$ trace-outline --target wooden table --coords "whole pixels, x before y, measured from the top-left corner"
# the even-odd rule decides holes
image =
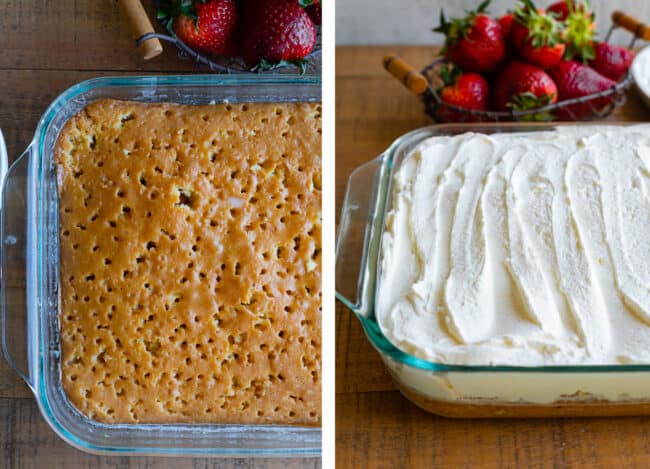
[[[114,1],[80,0],[2,0],[0,4],[0,125],[6,138],[10,161],[19,156],[31,140],[39,118],[53,99],[70,86],[84,79],[104,75],[167,73],[195,73],[200,70],[190,61],[178,60],[176,49],[168,45],[163,55],[147,63],[137,56],[134,44]],[[197,458],[172,459],[145,457],[101,457],[89,455],[72,448],[58,438],[42,418],[30,390],[0,357],[0,468],[68,468],[73,469],[90,467],[109,468],[127,468],[146,467],[165,468],[252,467],[287,468],[320,467],[320,459],[250,459],[228,460]],[[144,0],[150,14],[154,18],[150,0]]]
[[[336,304],[336,413],[337,467],[371,467],[376,468],[413,467],[437,467],[454,469],[463,467],[510,468],[566,467],[613,468],[650,467],[650,418],[510,420],[451,420],[430,415],[410,403],[397,392],[378,356],[366,338],[358,320],[341,303]],[[432,122],[423,112],[422,103],[383,70],[380,59],[387,53],[396,52],[419,69],[433,58],[436,52],[432,47],[339,47],[336,54],[336,180],[337,210],[339,214],[348,175],[356,167],[380,154],[399,135]],[[639,101],[634,91],[630,91],[626,105],[616,110],[609,120],[650,120],[650,113]],[[350,278],[341,283],[354,283],[356,279]]]

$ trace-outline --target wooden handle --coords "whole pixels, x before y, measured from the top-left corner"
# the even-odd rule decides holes
[[[389,55],[384,57],[383,62],[384,67],[390,74],[401,82],[413,93],[418,96],[424,93],[428,87],[428,83],[425,77],[403,60],[395,55]]]
[[[650,27],[649,27],[637,19],[621,11],[614,11],[611,18],[614,24],[624,28],[639,38],[648,41],[650,40]]]
[[[121,11],[128,21],[130,28],[136,40],[145,34],[155,32],[151,22],[140,1],[141,0],[117,0]],[[139,52],[144,59],[148,60],[160,54],[163,50],[161,42],[156,38],[151,38],[141,43],[138,48]]]

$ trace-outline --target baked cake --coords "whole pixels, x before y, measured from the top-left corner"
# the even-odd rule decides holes
[[[88,417],[104,423],[249,423],[320,425],[321,411],[321,283],[320,279],[321,253],[321,108],[319,103],[256,103],[195,106],[102,100],[90,104],[69,120],[59,136],[55,152],[59,196],[61,369],[63,386],[72,404]]]

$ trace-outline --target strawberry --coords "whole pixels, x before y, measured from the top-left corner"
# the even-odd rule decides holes
[[[603,76],[595,70],[587,66],[575,61],[562,61],[557,65],[548,71],[557,85],[560,101],[575,98],[577,98],[604,91],[616,85],[615,81]],[[588,103],[579,103],[573,104],[561,110],[560,117],[571,119],[577,119],[587,117],[592,114],[592,105],[596,109],[602,109],[611,102],[611,98],[607,97],[594,99],[591,103],[591,107]]]
[[[542,9],[537,9],[531,0],[521,0],[522,4],[518,4],[515,8],[514,21],[511,28],[511,39],[524,60],[544,68],[549,68],[555,65],[561,60],[565,50],[565,45],[560,42],[562,29],[562,24],[555,19],[552,14],[548,14]]]
[[[320,26],[322,22],[322,9],[319,0],[299,0],[299,4],[305,8],[309,16],[312,20],[315,25]]]
[[[511,32],[512,24],[514,20],[514,15],[511,13],[506,13],[506,14],[497,19],[502,28],[502,32],[506,48],[506,58],[510,58],[515,56],[515,51],[511,39]]]
[[[594,58],[594,52],[593,45],[595,34],[595,30],[594,13],[590,10],[589,0],[584,0],[579,3],[574,0],[564,0],[553,4],[547,8],[547,12],[551,12],[555,14],[557,19],[565,23],[565,28],[563,32],[563,40],[567,46],[565,57],[570,58],[577,57],[583,61],[587,61]]]
[[[496,77],[493,92],[493,103],[495,108],[502,111],[509,109],[520,111],[542,107],[557,102],[558,92],[555,82],[545,71],[537,66],[517,61],[513,61],[504,67]],[[550,120],[552,116],[548,113],[539,113],[531,116],[535,120]]]
[[[441,76],[446,86],[439,90],[439,95],[441,100],[446,103],[467,109],[482,110],[486,110],[489,98],[489,87],[488,83],[480,74],[471,72],[467,73],[462,73],[457,67],[450,72],[446,65],[441,71]],[[443,105],[439,110],[438,117],[444,121],[471,121],[480,120],[477,116],[473,116],[469,113],[465,114]]]
[[[594,45],[594,57],[589,63],[590,66],[602,75],[616,81],[620,80],[627,72],[634,58],[634,52],[622,47],[616,46],[606,43],[601,42]]]
[[[502,34],[505,40],[508,41],[513,21],[514,21],[514,15],[511,13],[507,13],[499,18],[497,20],[500,25],[502,29]]]
[[[173,21],[168,22],[168,27],[185,44],[195,50],[216,55],[222,55],[230,53],[233,47],[237,18],[237,12],[235,0],[209,0],[199,1],[171,0],[162,4],[159,13],[159,17],[171,17]]]
[[[504,60],[506,52],[504,38],[500,24],[495,20],[483,13],[491,0],[486,0],[478,6],[477,10],[468,12],[466,17],[447,22],[443,11],[440,12],[440,25],[433,31],[442,33],[446,36],[445,45],[442,52],[449,61],[453,62],[465,71],[484,72],[494,70],[498,64]]]
[[[554,14],[556,19],[560,21],[565,21],[570,15],[572,11],[577,11],[581,13],[585,13],[588,12],[590,17],[593,16],[590,10],[589,4],[588,0],[583,2],[578,3],[572,0],[560,0],[547,7],[546,11]]]
[[[242,53],[246,62],[251,65],[260,64],[261,68],[271,68],[275,64],[290,62],[304,66],[303,58],[311,52],[315,44],[316,34],[314,24],[305,10],[296,0],[248,0],[244,5],[244,15],[242,45]]]

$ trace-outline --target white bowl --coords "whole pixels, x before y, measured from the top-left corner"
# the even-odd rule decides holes
[[[645,104],[650,108],[650,46],[646,46],[636,54],[631,67],[631,72],[633,79],[635,88]]]

